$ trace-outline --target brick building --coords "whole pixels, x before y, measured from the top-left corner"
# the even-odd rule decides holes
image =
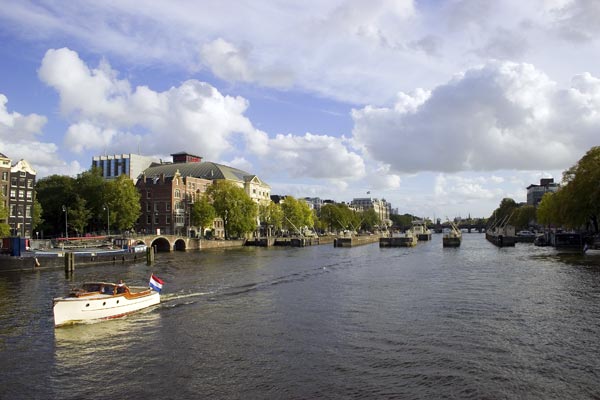
[[[172,154],[173,163],[154,164],[143,171],[136,184],[141,198],[141,215],[136,226],[137,231],[150,233],[159,231],[164,234],[178,234],[185,235],[197,233],[197,229],[191,225],[190,217],[191,213],[191,208],[196,199],[204,193],[210,184],[218,180],[227,180],[244,189],[251,199],[260,204],[268,204],[270,200],[270,186],[261,181],[257,176],[238,169],[211,162],[203,162],[201,157],[183,152]],[[212,227],[213,237],[224,237],[223,220],[216,218]]]

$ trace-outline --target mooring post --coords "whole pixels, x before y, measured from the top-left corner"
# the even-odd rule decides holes
[[[68,273],[73,273],[75,269],[75,254],[72,252],[65,252],[64,255],[65,269],[65,273],[70,274]]]
[[[147,247],[146,249],[146,253],[147,265],[149,265],[153,264],[154,260],[154,256],[155,256],[153,247]]]

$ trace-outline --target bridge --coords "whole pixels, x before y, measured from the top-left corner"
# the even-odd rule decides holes
[[[142,244],[154,248],[156,252],[165,252],[178,251],[195,250],[213,248],[238,247],[242,246],[246,242],[242,239],[238,240],[209,240],[189,237],[178,235],[172,235],[163,234],[159,235],[134,235],[127,238],[136,244]]]
[[[193,238],[175,235],[135,235],[128,238],[138,244],[143,244],[149,247],[155,248],[157,252],[184,251],[192,249],[200,249],[200,239]]]

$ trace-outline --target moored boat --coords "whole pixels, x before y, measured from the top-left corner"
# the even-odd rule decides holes
[[[431,236],[432,236],[431,230],[427,228],[425,221],[421,220],[415,220],[411,229],[411,231],[418,241],[427,241],[431,240]]]
[[[417,245],[417,237],[413,233],[409,230],[402,234],[395,234],[390,237],[380,238],[379,243],[380,247],[413,247]]]
[[[450,221],[451,227],[447,231],[443,233],[442,244],[443,242],[443,247],[460,247],[462,240],[462,233],[453,222]]]
[[[117,318],[160,303],[160,290],[163,281],[153,275],[151,279],[150,287],[131,287],[121,284],[102,282],[92,282],[84,283],[81,288],[73,289],[67,296],[53,299],[53,305],[54,321],[56,326],[88,321]]]

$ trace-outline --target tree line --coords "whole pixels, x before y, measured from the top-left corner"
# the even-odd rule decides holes
[[[600,212],[600,146],[595,146],[590,149],[575,165],[563,172],[561,187],[557,192],[546,192],[537,208],[531,205],[518,205],[513,199],[507,198],[503,199],[498,208],[494,211],[490,220],[495,221],[505,220],[518,229],[525,229],[534,224],[539,224],[544,226],[586,230],[595,233],[599,233],[598,219]]]
[[[130,178],[124,175],[112,180],[105,180],[100,169],[93,168],[76,176],[52,175],[41,179],[36,182],[33,218],[33,232],[38,232],[40,237],[81,236],[92,233],[115,233],[133,229],[141,214],[140,194]],[[201,237],[212,226],[215,218],[222,218],[227,238],[244,236],[262,227],[265,234],[272,235],[287,233],[302,236],[308,232],[335,232],[343,230],[374,230],[382,224],[373,208],[358,213],[344,204],[325,204],[317,214],[306,202],[287,195],[281,204],[270,202],[266,205],[257,205],[241,187],[227,181],[217,181],[191,204],[189,224],[199,229]],[[3,223],[0,227],[0,235],[10,236],[9,224]],[[7,217],[8,211],[0,205],[0,220]]]

